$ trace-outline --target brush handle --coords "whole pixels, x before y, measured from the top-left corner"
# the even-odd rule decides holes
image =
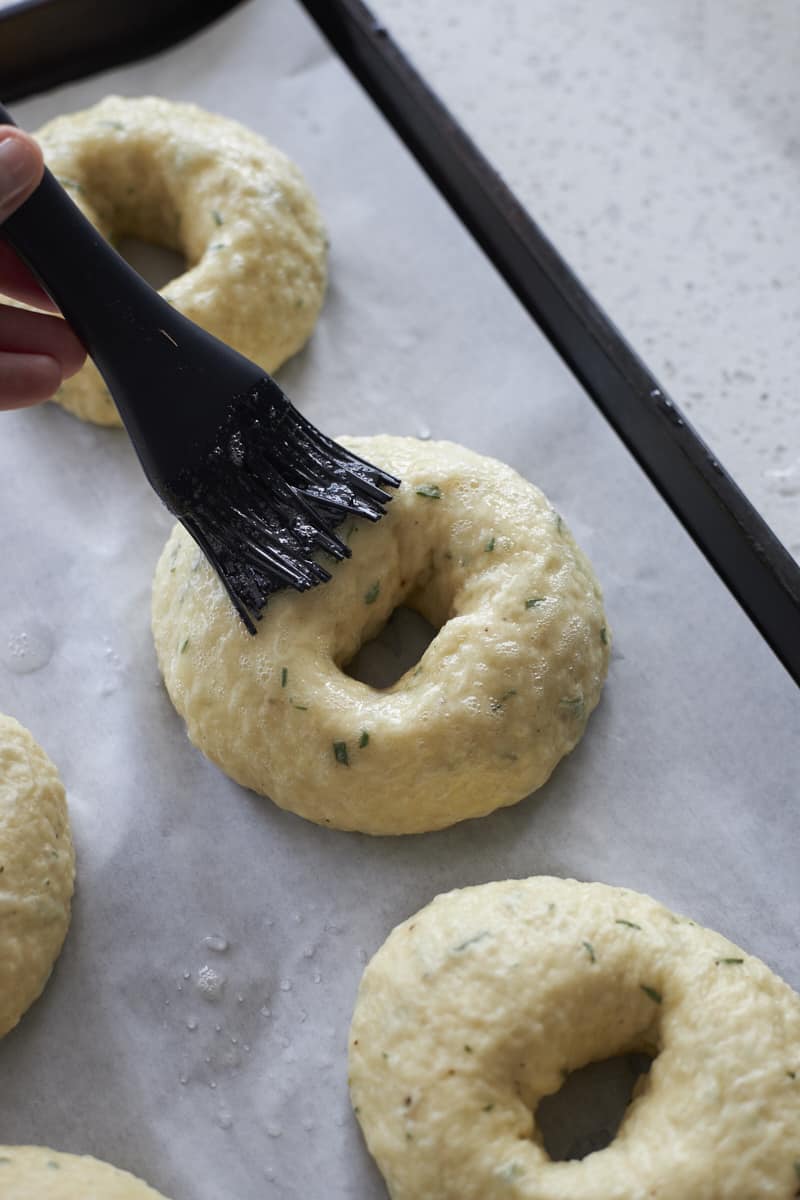
[[[224,398],[263,379],[263,371],[185,318],[145,282],[90,223],[47,168],[40,186],[0,227],[0,231],[36,275],[85,346],[107,384],[151,482],[163,488],[163,465],[177,448],[185,455],[187,440],[208,445],[208,429],[203,427],[204,399],[211,393]],[[196,393],[198,403],[187,423],[185,398]],[[0,104],[0,124],[16,124]],[[177,389],[185,402],[169,404]],[[219,424],[219,410],[212,417]]]

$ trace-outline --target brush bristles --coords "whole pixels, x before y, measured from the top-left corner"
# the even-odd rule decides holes
[[[350,548],[334,533],[338,525],[350,515],[376,521],[385,514],[385,505],[391,498],[382,488],[399,486],[398,480],[354,455],[318,431],[294,407],[275,382],[266,377],[258,386],[234,401],[214,447],[196,470],[184,473],[171,489],[172,509],[203,550],[220,577],[248,630],[252,633],[271,594],[288,587],[302,591],[328,580],[331,574],[314,557],[322,550],[336,560],[351,556]]]

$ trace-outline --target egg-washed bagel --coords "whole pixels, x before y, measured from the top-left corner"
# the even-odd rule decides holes
[[[444,894],[395,929],[364,971],[351,1028],[349,1065],[351,1095],[357,1119],[395,1200],[791,1200],[800,1188],[800,997],[764,965],[717,933],[674,915],[648,896],[600,884],[542,877],[484,885]],[[636,1050],[657,1055],[611,1144],[581,1160],[551,1162],[536,1124],[536,1108],[544,1097],[559,1090],[567,1074],[589,1063]]]
[[[75,865],[64,789],[54,765],[28,731],[14,719],[0,714],[0,1037],[9,1032],[43,990],[63,944],[69,924]]]
[[[89,109],[53,119],[36,133],[47,164],[86,216],[110,242],[127,235],[179,251],[186,259],[187,271],[167,284],[160,293],[179,311],[271,373],[304,344],[313,329],[323,298],[326,279],[326,240],[317,205],[298,168],[285,155],[239,123],[189,104],[150,97],[131,99],[111,95]],[[120,425],[119,416],[95,364],[89,362],[73,377],[63,383],[55,399],[78,417],[103,425]]]
[[[0,1146],[0,1195],[3,1200],[167,1200],[162,1195],[132,1175],[91,1157],[63,1153],[40,1146]]]
[[[340,439],[346,447],[403,480],[380,523],[352,520],[340,528],[353,550],[352,559],[331,566],[333,580],[304,594],[284,592],[271,599],[254,638],[247,634],[207,561],[180,526],[171,533],[155,573],[152,620],[158,660],[170,696],[194,743],[232,778],[302,816],[327,825],[374,834],[400,834],[432,830],[515,803],[545,782],[560,759],[576,745],[598,700],[607,668],[610,641],[599,587],[588,562],[543,494],[506,465],[449,443],[383,436]],[[439,630],[419,662],[390,687],[377,691],[342,671],[363,644],[377,635],[398,604],[416,609]]]

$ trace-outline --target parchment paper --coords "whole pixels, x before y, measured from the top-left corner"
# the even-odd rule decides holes
[[[54,406],[3,416],[0,422],[0,562],[0,707],[30,726],[59,765],[68,788],[80,869],[72,930],[45,995],[0,1046],[0,1142],[37,1142],[101,1157],[138,1173],[174,1200],[380,1198],[386,1191],[365,1151],[348,1104],[345,1058],[348,1021],[363,964],[396,923],[446,888],[544,872],[639,888],[731,936],[799,987],[798,915],[800,698],[793,684],[590,403],[292,0],[263,1],[243,8],[175,51],[17,106],[18,119],[31,129],[53,114],[85,106],[111,91],[192,99],[248,123],[297,157],[319,196],[332,238],[331,287],[312,345],[282,372],[282,382],[311,419],[329,432],[390,432],[448,437],[505,460],[542,486],[570,523],[604,583],[616,648],[606,693],[582,743],[534,798],[510,810],[431,836],[376,840],[319,829],[236,787],[192,749],[159,681],[149,631],[149,578],[171,521],[150,492],[123,435],[82,425]]]

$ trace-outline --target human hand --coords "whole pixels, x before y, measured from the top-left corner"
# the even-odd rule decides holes
[[[41,150],[33,139],[14,127],[0,126],[0,293],[47,311],[35,313],[0,304],[0,410],[33,404],[51,397],[63,380],[74,374],[85,360],[85,350],[65,321],[57,314],[57,309],[30,272],[2,237],[2,223],[37,187],[42,177],[43,165]]]

